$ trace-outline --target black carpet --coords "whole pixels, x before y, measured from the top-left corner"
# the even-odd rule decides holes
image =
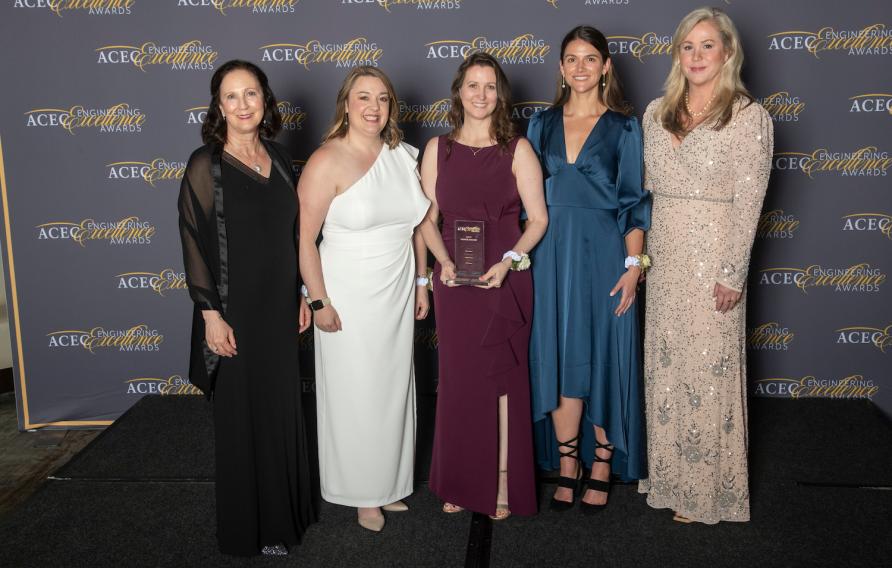
[[[559,515],[546,510],[553,484],[542,484],[542,512],[534,518],[515,517],[495,524],[482,515],[441,513],[439,501],[422,485],[408,501],[411,512],[389,514],[385,531],[376,535],[357,527],[354,509],[322,503],[321,520],[310,528],[302,545],[285,558],[238,559],[218,554],[214,537],[213,440],[210,404],[197,397],[145,397],[55,475],[23,506],[0,520],[0,567],[215,566],[539,566],[887,566],[892,556],[892,428],[888,419],[867,401],[754,399],[750,404],[751,523],[679,524],[671,521],[671,512],[650,509],[634,484],[614,486],[608,507],[596,517],[584,517],[576,509]],[[416,469],[426,472],[427,462]]]
[[[200,396],[145,396],[108,428],[100,434],[81,452],[55,473],[54,477],[87,480],[91,479],[100,480],[214,480],[214,439],[211,403]]]
[[[585,517],[576,509],[562,513],[549,512],[545,500],[554,489],[544,488],[539,515],[533,519],[511,518],[509,522],[493,523],[491,567],[548,566],[574,567],[617,566],[847,566],[888,566],[892,555],[892,532],[889,522],[892,517],[892,491],[791,486],[779,484],[772,487],[763,485],[757,496],[753,495],[751,521],[747,523],[683,524],[672,522],[672,511],[650,509],[635,485],[617,485],[611,492],[609,506],[596,516]]]
[[[11,514],[0,526],[0,567],[58,567],[82,568],[161,566],[180,567],[273,566],[320,567],[361,566],[415,566],[420,567],[461,566],[464,561],[469,516],[450,516],[442,514],[434,497],[426,491],[420,491],[406,500],[411,512],[388,514],[385,530],[376,535],[357,526],[355,509],[323,504],[319,521],[304,534],[304,542],[287,557],[242,559],[223,555],[217,551],[215,536],[214,487],[212,483],[143,483],[87,481],[59,481],[48,484],[23,507]]]

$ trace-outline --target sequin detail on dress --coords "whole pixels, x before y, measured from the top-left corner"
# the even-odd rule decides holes
[[[749,520],[747,457],[745,336],[745,292],[736,307],[723,315],[715,311],[714,289],[716,282],[739,292],[744,291],[750,252],[769,176],[773,144],[772,122],[760,105],[738,106],[730,123],[718,132],[703,124],[690,133],[679,148],[673,148],[670,136],[653,118],[659,100],[650,104],[643,118],[646,175],[645,187],[654,193],[652,224],[648,236],[648,251],[655,261],[648,275],[645,338],[645,391],[648,431],[649,477],[638,485],[652,507],[670,509],[700,523]]]

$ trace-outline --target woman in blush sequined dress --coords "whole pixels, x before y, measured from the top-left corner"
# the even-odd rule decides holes
[[[663,96],[649,104],[643,119],[646,186],[654,194],[652,223],[647,245],[654,264],[648,276],[645,339],[645,382],[649,475],[638,487],[652,507],[672,509],[678,522],[748,521],[750,516],[747,462],[745,331],[745,287],[751,248],[769,176],[773,144],[772,122],[766,111],[752,100],[739,78],[743,57],[737,32],[728,16],[718,9],[702,8],[689,13],[677,27],[672,46],[673,63]]]

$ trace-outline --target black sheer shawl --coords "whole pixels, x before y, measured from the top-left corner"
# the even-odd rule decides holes
[[[216,310],[225,317],[228,293],[227,235],[225,221],[221,167],[222,145],[208,144],[198,149],[190,156],[182,181],[178,201],[179,225],[186,281],[190,296],[194,302],[189,369],[189,380],[210,398],[220,362],[220,357],[211,351],[206,344],[202,310]],[[294,187],[296,183],[290,156],[283,146],[272,141],[262,140],[276,171]],[[296,241],[298,237],[297,220],[294,231]]]

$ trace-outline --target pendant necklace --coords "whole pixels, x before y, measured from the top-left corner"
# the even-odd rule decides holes
[[[259,174],[263,173],[262,172],[262,167],[260,163],[256,162],[250,167]],[[233,152],[228,152],[232,155],[241,162],[246,163],[240,159],[238,155],[237,155]]]
[[[464,145],[469,149],[474,157],[479,153],[485,149],[492,147],[491,145],[489,146],[482,146],[478,147],[469,145]]]

